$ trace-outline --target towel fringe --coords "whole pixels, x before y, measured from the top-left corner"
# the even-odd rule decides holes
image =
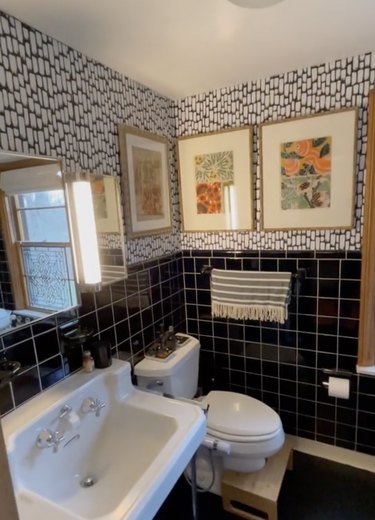
[[[257,305],[253,304],[244,306],[233,304],[220,303],[214,301],[212,304],[212,315],[213,317],[249,320],[274,321],[278,322],[282,324],[288,319],[288,311],[287,306]]]

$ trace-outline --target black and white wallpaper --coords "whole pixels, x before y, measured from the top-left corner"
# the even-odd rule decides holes
[[[351,58],[343,59],[317,66],[290,72],[267,78],[182,99],[176,103],[177,131],[178,137],[222,130],[250,125],[253,127],[253,169],[256,227],[254,232],[198,233],[183,233],[181,239],[183,249],[201,249],[204,242],[204,249],[221,249],[240,250],[244,249],[291,250],[309,249],[314,250],[356,250],[360,249],[366,144],[367,140],[367,98],[369,89],[375,85],[375,54],[368,53]],[[309,115],[349,107],[358,107],[358,129],[357,134],[355,223],[351,230],[321,230],[261,232],[261,188],[259,127],[262,123]]]
[[[128,241],[127,254],[130,263],[171,253],[179,248],[179,218],[177,184],[173,138],[175,134],[175,121],[173,117],[173,106],[171,101],[146,87],[81,54],[77,51],[23,24],[12,17],[0,12],[0,150],[49,156],[61,158],[67,171],[91,170],[116,175],[120,173],[117,123],[124,123],[167,137],[170,144],[170,156],[171,194],[173,229],[171,234]]]

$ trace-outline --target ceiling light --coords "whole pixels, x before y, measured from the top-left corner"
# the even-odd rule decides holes
[[[237,6],[238,6],[246,8],[256,8],[254,9],[270,7],[271,6],[281,2],[282,0],[229,0],[229,1]]]

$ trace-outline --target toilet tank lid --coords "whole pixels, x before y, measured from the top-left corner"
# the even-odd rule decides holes
[[[134,375],[142,377],[154,377],[158,378],[170,376],[174,374],[179,369],[182,364],[195,354],[200,347],[200,343],[196,338],[190,337],[190,341],[177,348],[175,352],[167,358],[163,360],[159,359],[145,358],[134,366]]]
[[[207,428],[220,432],[241,437],[260,436],[270,434],[277,431],[282,425],[279,415],[267,405],[258,400],[246,395],[233,392],[219,391],[212,391],[203,399],[204,403],[210,405],[207,420]]]

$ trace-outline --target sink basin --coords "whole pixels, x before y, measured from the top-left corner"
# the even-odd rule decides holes
[[[36,397],[5,417],[2,421],[20,520],[71,520],[86,519],[109,520],[151,520],[200,444],[205,434],[205,419],[202,410],[196,405],[178,401],[138,390],[131,383],[129,363],[113,359],[112,366],[104,370],[97,370],[90,374],[79,372]],[[53,447],[40,448],[36,443],[38,435],[47,430],[61,433],[65,438],[59,442],[55,452]],[[87,398],[98,399],[107,405],[97,412],[83,412],[82,403]],[[64,405],[68,405],[71,411],[61,414]]]

